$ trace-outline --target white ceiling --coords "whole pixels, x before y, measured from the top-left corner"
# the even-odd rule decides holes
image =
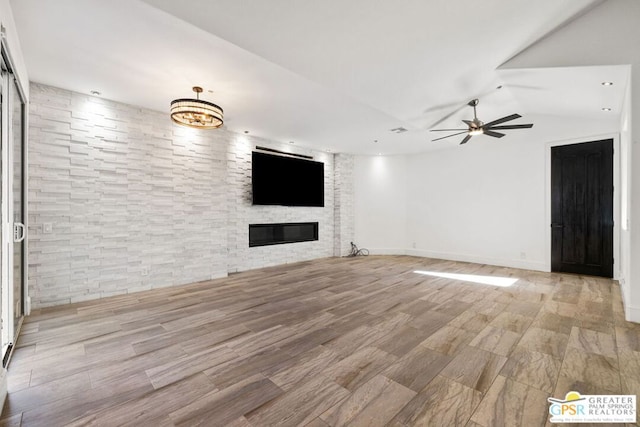
[[[459,120],[472,115],[465,103],[480,96],[479,116],[484,122],[516,112],[525,116],[515,123],[527,123],[526,114],[577,117],[607,121],[617,120],[629,74],[626,66],[498,70],[499,66],[556,27],[597,4],[599,0],[538,0],[533,8],[530,0],[408,0],[404,2],[361,0],[337,1],[272,0],[261,2],[246,0],[191,0],[187,3],[168,0],[11,0],[30,80],[85,93],[98,89],[105,98],[166,112],[171,99],[189,96],[192,85],[204,86],[204,98],[220,105],[225,109],[225,126],[231,130],[320,149],[357,153],[403,153],[424,151],[444,146],[429,141],[434,136],[426,130],[439,121],[438,127],[459,127]],[[410,131],[396,136],[388,130],[402,126]],[[606,89],[599,84],[605,80],[617,83]],[[600,109],[604,106],[614,108],[607,116]]]

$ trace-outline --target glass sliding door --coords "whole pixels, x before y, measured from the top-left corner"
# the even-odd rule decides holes
[[[13,77],[9,88],[11,95],[11,116],[11,149],[13,174],[12,190],[13,214],[13,285],[13,336],[17,337],[24,313],[23,307],[24,303],[24,240],[26,231],[24,225],[24,172],[24,133],[23,129],[24,109],[24,103],[21,96],[17,81]]]
[[[7,249],[11,247],[6,235],[6,226],[9,210],[7,195],[8,190],[7,185],[9,178],[7,174],[8,170],[8,154],[6,149],[8,138],[7,124],[9,115],[7,95],[7,85],[9,72],[3,56],[0,59],[1,71],[0,78],[0,147],[1,157],[0,168],[2,184],[1,187],[1,214],[2,218],[0,230],[1,234],[0,257],[1,255],[0,270],[1,283],[0,304],[1,326],[2,356],[3,366],[10,349],[14,332],[10,326],[12,322],[11,305],[8,268],[8,253]]]
[[[17,338],[25,311],[26,279],[26,253],[25,246],[26,228],[24,224],[26,220],[25,190],[26,182],[25,166],[26,162],[26,104],[24,95],[19,82],[12,72],[10,59],[4,38],[2,38],[2,50],[0,58],[1,71],[0,82],[0,123],[1,161],[0,170],[2,179],[0,196],[2,218],[0,230],[0,272],[1,282],[0,303],[2,362],[6,366]]]

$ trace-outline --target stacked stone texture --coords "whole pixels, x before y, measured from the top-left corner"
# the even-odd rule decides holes
[[[166,114],[38,84],[31,84],[29,115],[29,294],[33,308],[71,303],[161,287],[174,286],[223,277],[232,272],[344,254],[353,235],[353,157],[309,150],[231,132],[226,130],[200,131],[173,125]],[[251,202],[251,152],[257,145],[309,155],[325,163],[325,207],[253,206]],[[315,222],[319,222],[319,241],[248,248],[248,225],[254,223],[291,222]]]

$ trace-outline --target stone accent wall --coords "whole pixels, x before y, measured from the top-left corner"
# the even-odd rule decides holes
[[[155,288],[196,282],[226,275],[226,223],[227,201],[224,185],[226,170],[226,135],[200,132],[172,125],[166,114],[143,109],[77,93],[36,84],[31,84],[29,144],[29,292],[33,308],[69,303]]]
[[[33,308],[64,304],[161,287],[180,285],[224,276],[231,272],[343,254],[353,236],[353,157],[314,151],[219,129],[205,132],[173,125],[166,114],[38,84],[32,84],[29,114],[29,294]],[[251,152],[258,145],[311,156],[325,163],[325,208],[251,206]],[[251,248],[247,247],[249,223],[306,222],[319,221],[319,241]]]
[[[334,169],[333,154],[309,150],[289,144],[280,144],[260,138],[239,135],[231,141],[228,148],[228,189],[230,209],[228,223],[229,272],[233,272],[300,261],[332,256],[334,242]],[[325,207],[315,207],[253,206],[251,188],[251,154],[257,145],[286,152],[313,156],[315,161],[324,162],[325,192]],[[319,222],[319,241],[257,247],[249,248],[248,232],[249,224],[296,222],[315,222]]]
[[[354,159],[353,155],[345,154],[335,154],[335,161],[334,179],[335,191],[335,199],[334,212],[335,222],[334,245],[334,256],[344,256],[350,253],[351,248],[350,244],[354,239],[355,222],[354,191]]]

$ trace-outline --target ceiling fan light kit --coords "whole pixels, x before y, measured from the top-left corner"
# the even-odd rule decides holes
[[[171,102],[171,119],[176,123],[183,126],[200,129],[213,129],[221,127],[223,124],[224,113],[222,108],[213,103],[199,99],[199,95],[204,90],[200,87],[196,86],[191,89],[196,93],[196,99],[189,99],[187,98],[177,99]]]
[[[458,132],[456,133],[431,140],[436,141],[459,135],[466,134],[466,135],[460,143],[461,145],[466,143],[470,140],[472,136],[483,135],[481,134],[497,138],[502,138],[506,134],[498,132],[494,130],[507,130],[532,128],[533,124],[500,125],[503,123],[522,117],[518,114],[514,114],[486,123],[480,121],[477,117],[476,108],[479,103],[479,99],[472,99],[467,105],[473,107],[474,117],[472,120],[461,120],[467,125],[467,129],[434,129],[430,132]]]

